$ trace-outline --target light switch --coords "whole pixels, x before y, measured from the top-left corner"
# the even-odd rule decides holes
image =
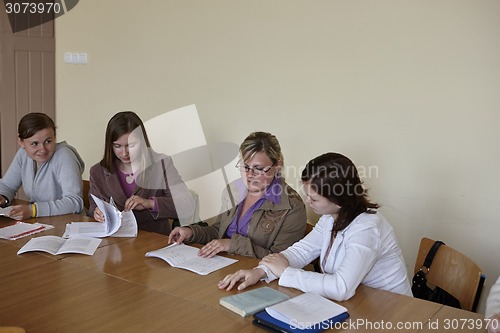
[[[68,52],[64,54],[64,62],[70,64],[87,64],[88,62],[88,57],[87,53],[76,53]]]
[[[79,55],[79,59],[78,63],[81,64],[87,64],[87,53],[80,53]]]
[[[78,64],[79,60],[79,54],[77,53],[72,53],[71,56],[71,63],[74,64]]]
[[[64,54],[64,63],[71,63],[71,53],[68,52]]]

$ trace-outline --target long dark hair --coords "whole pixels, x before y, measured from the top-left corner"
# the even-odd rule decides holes
[[[380,205],[372,203],[368,200],[367,192],[363,186],[356,168],[352,161],[348,158],[341,154],[329,152],[319,156],[308,162],[303,171],[301,177],[302,182],[307,182],[315,192],[341,207],[338,216],[335,222],[332,232],[332,237],[336,236],[338,232],[344,229],[361,213],[373,213]]]
[[[125,134],[131,133],[136,129],[140,127],[142,136],[146,145],[147,149],[143,149],[143,155],[149,155],[151,150],[151,146],[143,123],[137,114],[131,111],[124,111],[115,114],[109,121],[107,125],[105,137],[105,145],[103,158],[100,162],[101,165],[106,168],[109,172],[114,173],[114,162],[117,158],[113,151],[113,143]]]

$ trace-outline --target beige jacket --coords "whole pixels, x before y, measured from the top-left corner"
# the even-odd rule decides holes
[[[258,258],[262,258],[271,253],[276,253],[286,249],[304,236],[306,224],[306,208],[298,193],[283,181],[279,205],[267,200],[255,211],[249,224],[248,237],[237,234],[232,235],[229,253]],[[225,189],[222,200],[222,213],[217,216],[213,225],[208,226],[190,225],[194,235],[189,241],[204,244],[214,239],[226,238],[225,233],[229,226],[236,216],[238,206],[232,203],[241,203],[236,187],[233,182]]]

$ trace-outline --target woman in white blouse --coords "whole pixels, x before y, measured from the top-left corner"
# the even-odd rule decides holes
[[[337,301],[347,300],[353,296],[359,284],[412,296],[405,263],[392,228],[383,216],[377,211],[378,205],[370,202],[354,165],[350,159],[338,153],[326,153],[311,160],[303,170],[301,178],[306,194],[306,202],[314,212],[322,216],[312,231],[301,240],[282,252],[268,255],[261,260],[258,267],[251,270],[240,270],[225,277],[218,285],[220,289],[230,290],[239,282],[238,291],[263,279],[268,282],[279,278],[279,285],[299,289],[305,292],[313,292]],[[320,257],[321,273],[306,271],[301,268]]]

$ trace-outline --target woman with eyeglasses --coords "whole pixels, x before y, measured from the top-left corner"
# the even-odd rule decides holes
[[[203,257],[212,257],[221,251],[258,258],[262,258],[268,254],[282,251],[304,236],[306,224],[306,212],[304,203],[296,191],[291,188],[284,180],[281,175],[281,169],[283,165],[283,158],[278,140],[273,134],[262,132],[254,132],[249,135],[240,146],[240,160],[237,165],[241,173],[241,178],[230,184],[223,193],[221,214],[216,217],[214,224],[209,226],[191,225],[187,227],[176,227],[169,236],[169,243],[195,242],[205,244],[199,251],[199,255]]]
[[[278,285],[298,289],[304,292],[313,292],[337,301],[342,301],[351,298],[360,284],[410,296],[412,295],[405,263],[393,229],[381,213],[377,211],[378,205],[369,201],[355,166],[349,158],[337,153],[327,153],[312,159],[303,170],[301,178],[306,194],[306,202],[314,212],[322,216],[312,231],[301,240],[282,252],[269,255],[262,259],[256,269],[240,270],[225,277],[217,286],[221,289],[231,290],[240,281],[237,289],[241,290],[262,280],[269,282],[279,278]],[[321,273],[301,269],[319,257],[320,259]]]

